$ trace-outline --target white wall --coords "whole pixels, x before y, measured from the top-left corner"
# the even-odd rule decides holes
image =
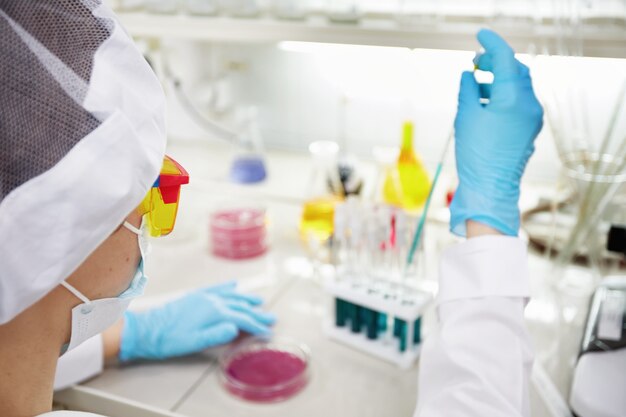
[[[212,92],[210,81],[218,74],[228,74],[220,89],[227,92],[226,84],[233,88],[226,98],[236,106],[257,105],[266,147],[305,151],[311,141],[323,139],[338,140],[349,152],[370,159],[372,145],[398,145],[402,120],[414,119],[417,129],[416,145],[429,166],[434,166],[444,140],[449,132],[455,112],[459,78],[462,71],[471,69],[473,52],[462,51],[414,50],[398,48],[283,43],[279,45],[212,45],[183,42],[164,44],[172,70],[184,83],[186,91],[199,106],[206,106]],[[575,113],[576,117],[563,117],[567,143],[571,143],[583,124],[583,114],[588,114],[590,142],[598,143],[603,136],[621,84],[626,78],[626,60],[589,58],[531,57],[526,55],[519,58],[531,67],[537,92],[542,101],[551,100],[552,108],[568,114]],[[559,163],[547,120],[527,175],[529,179],[552,180],[558,175]],[[206,133],[193,124],[177,105],[176,100],[170,99],[170,135],[174,140],[206,138]],[[626,131],[626,112],[622,112],[618,133],[621,138]],[[345,124],[345,136],[342,132],[342,119]],[[447,166],[452,167],[452,157]]]

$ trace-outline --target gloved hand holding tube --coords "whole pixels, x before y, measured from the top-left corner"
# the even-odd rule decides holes
[[[466,221],[471,220],[485,224],[506,235],[514,236],[518,234],[520,219],[518,204],[520,192],[520,182],[528,160],[534,151],[534,141],[543,126],[543,109],[534,93],[528,68],[517,60],[511,47],[494,31],[483,29],[476,35],[485,52],[476,62],[478,69],[492,72],[495,78],[492,85],[479,85],[472,72],[464,72],[462,76],[455,127],[455,148],[459,185],[451,205],[451,232],[462,236],[466,236]],[[481,98],[490,100],[487,104],[481,103]]]
[[[260,297],[237,292],[235,281],[195,291],[161,307],[142,312],[127,311],[125,315],[118,358],[124,362],[139,359],[162,359],[190,354],[211,347],[231,342],[241,331],[255,335],[266,335],[271,333],[270,327],[276,320],[274,315],[257,309],[263,303]]]

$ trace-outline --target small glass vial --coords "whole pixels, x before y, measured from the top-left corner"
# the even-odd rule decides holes
[[[244,127],[239,139],[239,149],[231,166],[230,173],[230,177],[233,182],[244,184],[251,184],[258,183],[265,180],[267,176],[267,171],[265,161],[263,154],[263,143],[260,129],[258,123],[258,114],[256,108],[252,107],[242,111],[242,116],[244,119]]]

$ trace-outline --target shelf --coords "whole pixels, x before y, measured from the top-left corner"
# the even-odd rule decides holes
[[[244,18],[192,16],[184,14],[166,15],[133,12],[119,14],[120,19],[131,35],[136,37],[165,38],[230,43],[274,43],[282,41],[301,41],[433,49],[476,50],[475,32],[488,23],[477,17],[449,17],[445,20],[419,26],[400,25],[395,19],[365,19],[357,23],[333,23],[319,16],[314,16],[302,21],[278,20],[270,17]],[[626,58],[626,23],[616,19],[609,19],[605,22],[597,21],[585,27],[578,36],[583,39],[583,56]],[[527,52],[531,44],[536,45],[537,50],[557,54],[556,27],[548,22],[533,26],[519,22],[501,23],[488,25],[497,30],[520,52]],[[561,45],[569,46],[566,38]]]

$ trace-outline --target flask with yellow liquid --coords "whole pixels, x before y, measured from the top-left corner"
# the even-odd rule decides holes
[[[383,186],[383,201],[388,204],[405,209],[410,212],[418,212],[424,205],[428,196],[431,185],[430,177],[421,160],[414,150],[413,143],[414,130],[412,122],[405,122],[403,126],[403,134],[401,147],[396,166],[386,170]]]
[[[344,197],[338,170],[337,160],[339,149],[337,142],[325,141],[318,141],[311,144],[309,148],[313,161],[313,170],[308,187],[309,198],[304,202],[300,223],[300,235],[309,244],[313,241],[324,242],[331,237],[334,227],[334,211],[336,204],[342,201]]]

